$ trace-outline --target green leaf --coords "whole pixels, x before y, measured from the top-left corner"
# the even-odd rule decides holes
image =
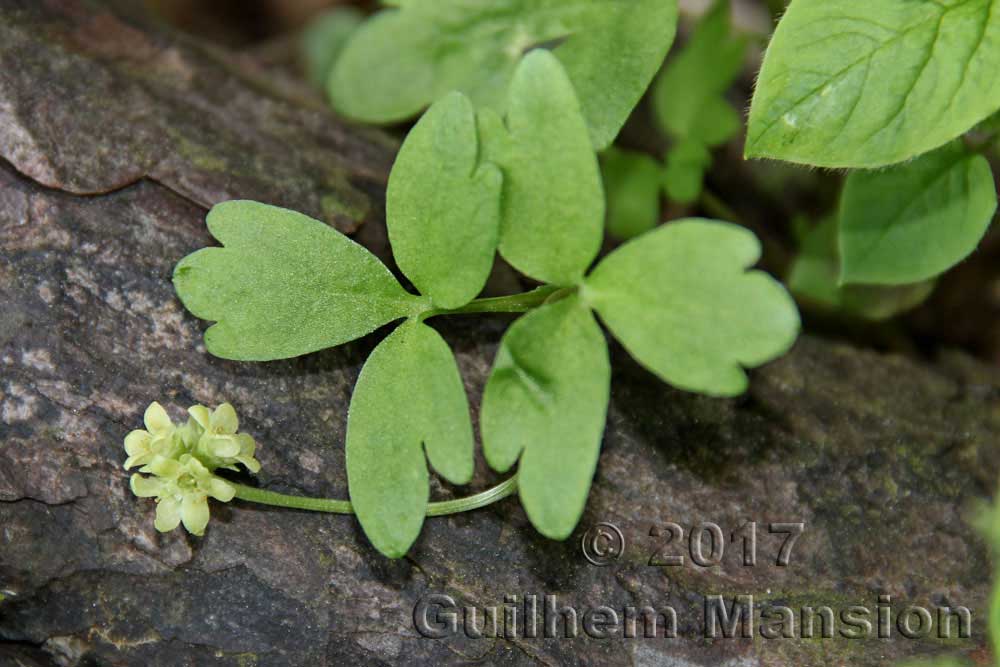
[[[521,272],[537,280],[558,285],[571,285],[578,282],[599,251],[602,242],[605,204],[598,163],[587,136],[587,130],[572,87],[559,61],[548,51],[536,50],[525,56],[512,79],[506,124],[492,111],[480,111],[480,134],[484,150],[484,159],[499,165],[503,173],[503,190],[499,249],[504,258]]]
[[[381,11],[360,29],[339,58],[329,81],[329,95],[338,112],[366,122],[384,123],[405,120],[452,90],[459,90],[470,96],[477,107],[488,107],[503,113],[506,88],[524,52],[539,46],[551,46],[576,86],[595,147],[601,149],[610,144],[656,73],[675,35],[677,8],[675,0],[431,0],[411,0],[393,3],[400,8]]]
[[[374,255],[329,226],[296,212],[251,201],[228,201],[213,207],[207,218],[208,229],[225,247],[204,248],[179,261],[173,278],[176,291],[187,309],[200,318],[217,322],[205,332],[206,345],[211,354],[228,359],[261,361],[292,357],[341,344],[360,337],[393,320],[420,312],[428,307],[427,300],[408,294]]]
[[[728,0],[719,0],[700,22],[679,54],[669,60],[653,87],[652,98],[655,115],[664,132],[676,140],[698,140],[708,146],[724,143],[737,134],[740,127],[740,117],[722,95],[739,75],[744,62],[747,44],[745,39],[731,34],[730,7]]]
[[[518,319],[504,336],[483,396],[481,422],[484,453],[489,464],[500,473],[509,469],[520,456],[518,471],[519,494],[528,517],[539,532],[552,539],[565,539],[573,530],[583,511],[599,455],[609,397],[610,367],[605,337],[587,307],[574,295],[546,305]]]
[[[748,157],[768,157],[826,167],[874,167],[899,162],[940,146],[963,133],[1000,108],[1000,48],[1000,0],[793,0],[777,29],[766,53],[751,108],[746,151]]]
[[[611,147],[603,153],[601,161],[604,184],[607,197],[607,229],[613,235],[622,239],[631,238],[651,229],[658,223],[660,215],[660,166],[654,159],[645,154]]]
[[[793,300],[779,283],[762,271],[747,271],[760,257],[760,244],[750,231],[732,224],[708,220],[688,219],[666,224],[624,244],[604,259],[587,280],[582,294],[634,358],[665,381],[680,388],[717,396],[734,396],[746,391],[747,378],[743,368],[761,365],[785,353],[796,340],[800,322]]]
[[[305,28],[300,39],[300,55],[308,80],[319,89],[324,87],[337,58],[351,36],[363,22],[365,16],[355,7],[336,7],[320,15]]]
[[[907,285],[890,286],[870,285],[839,285],[840,263],[837,247],[838,237],[838,220],[836,216],[830,216],[805,232],[799,254],[793,261],[788,280],[788,288],[807,304],[840,313],[844,313],[871,320],[884,320],[911,309],[924,302],[933,291],[936,281],[929,280]]]
[[[457,308],[469,302],[481,291],[491,271],[498,242],[502,175],[493,164],[478,164],[478,136],[474,109],[468,98],[459,93],[451,93],[435,103],[409,133],[397,157],[389,179],[386,203],[388,231],[395,259],[402,270],[423,294],[430,296],[438,307]]]
[[[877,172],[855,171],[847,178],[841,200],[840,250],[842,261],[841,282],[897,285],[918,282],[938,275],[968,256],[976,247],[988,228],[997,206],[997,195],[989,163],[983,156],[968,152],[960,142],[955,142],[908,163]]]
[[[705,173],[711,164],[711,155],[706,147],[698,139],[679,142],[671,147],[667,154],[665,167],[663,175],[663,185],[668,196],[671,200],[682,203],[691,203],[697,200],[701,194]]]
[[[400,326],[373,351],[361,371],[350,403],[346,441],[346,463],[351,503],[368,538],[379,551],[390,558],[399,558],[405,554],[421,530],[429,498],[428,470],[424,452],[436,471],[453,484],[466,484],[472,477],[474,443],[467,398],[452,351],[438,333],[425,324],[410,320]]]

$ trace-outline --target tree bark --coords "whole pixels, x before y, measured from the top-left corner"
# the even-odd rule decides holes
[[[431,519],[406,559],[390,562],[371,549],[354,518],[217,502],[205,538],[154,532],[152,502],[131,496],[121,442],[154,399],[178,418],[189,404],[232,402],[260,447],[262,488],[346,499],[343,440],[350,389],[377,336],[297,360],[237,364],[208,356],[200,338],[205,325],[184,311],[170,285],[171,268],[185,254],[212,243],[203,223],[208,206],[228,198],[250,198],[298,209],[357,236],[386,258],[382,197],[396,142],[377,131],[345,125],[295,87],[277,82],[245,60],[173,33],[124,5],[66,0],[0,2],[0,266],[0,592],[0,665],[437,665],[441,664],[875,667],[909,656],[952,652],[985,662],[985,613],[992,560],[966,519],[975,501],[990,494],[997,476],[1000,375],[957,352],[927,364],[805,336],[789,356],[753,374],[750,393],[733,401],[694,396],[666,387],[613,346],[613,392],[602,455],[586,513],[576,533],[566,542],[547,541],[533,530],[515,498],[471,514]],[[905,638],[850,640],[705,638],[704,607],[710,596],[754,595],[758,606],[877,608],[879,594],[891,595],[893,607],[969,606],[974,617],[974,637],[949,643]],[[579,613],[578,639],[524,637],[476,638],[461,630],[441,639],[423,637],[413,610],[433,593],[479,609],[552,594]],[[455,348],[472,404],[477,406],[506,317],[472,316],[435,324]],[[677,638],[625,638],[621,627],[602,640],[586,639],[585,611],[606,605],[621,615],[646,606],[677,611]],[[585,560],[580,543],[600,521],[621,529],[624,555],[602,568]],[[726,548],[720,566],[693,565],[687,536],[704,521],[721,526]],[[433,482],[435,499],[467,495],[497,483],[480,458],[477,476],[468,489]],[[784,536],[767,530],[770,523],[805,523],[786,567],[774,564]],[[757,566],[745,566],[738,528],[757,521]],[[684,566],[656,566],[649,561],[684,554]],[[685,527],[684,541],[668,542],[670,521]]]

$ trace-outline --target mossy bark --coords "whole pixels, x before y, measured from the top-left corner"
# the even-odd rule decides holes
[[[353,233],[386,258],[381,196],[396,143],[377,132],[345,126],[291,84],[276,82],[246,61],[173,34],[131,11],[73,0],[24,1],[0,6],[0,278],[0,592],[0,663],[38,665],[345,665],[483,664],[858,667],[889,665],[899,658],[950,651],[985,660],[985,609],[990,565],[984,545],[964,521],[975,502],[991,493],[997,476],[1000,380],[996,372],[958,354],[927,364],[806,337],[788,357],[753,374],[751,393],[738,400],[715,400],[671,390],[613,347],[613,396],[599,469],[583,521],[569,541],[550,542],[534,532],[515,498],[472,514],[432,519],[405,560],[388,561],[370,548],[354,519],[242,504],[216,505],[205,538],[154,532],[152,503],[129,494],[121,442],[154,399],[178,417],[188,404],[231,401],[261,446],[261,486],[287,492],[346,498],[343,440],[350,389],[377,337],[291,361],[244,365],[210,357],[200,341],[204,325],[183,311],[169,284],[172,267],[183,255],[212,242],[202,222],[208,206],[223,199],[248,198],[294,207]],[[879,593],[892,595],[894,605],[968,606],[974,613],[974,636],[967,640],[817,640],[705,639],[702,618],[707,596],[745,594],[771,606],[876,606]],[[503,606],[506,596],[549,595],[577,608],[674,607],[680,637],[655,639],[575,639],[422,637],[414,626],[413,607],[431,592],[451,595],[460,605]],[[736,542],[729,541],[721,566],[651,567],[651,556],[687,553],[650,533],[653,526],[715,522],[729,534],[749,520],[758,521],[758,565],[744,567]],[[434,321],[455,349],[473,406],[477,404],[507,317],[486,315]],[[606,567],[591,566],[580,551],[583,532],[602,520],[618,525],[627,541],[623,558]],[[782,536],[767,533],[770,522],[805,522],[787,568],[773,563]],[[482,464],[467,490],[435,483],[432,494],[442,499],[482,490],[497,481]]]

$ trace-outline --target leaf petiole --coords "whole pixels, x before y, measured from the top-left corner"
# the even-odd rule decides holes
[[[239,484],[232,483],[236,490],[235,497],[245,501],[272,506],[339,514],[355,514],[350,501],[289,495]],[[514,494],[517,489],[517,476],[516,474],[501,483],[480,493],[465,498],[429,503],[427,507],[426,516],[442,516],[460,513],[482,508],[499,501]]]
[[[443,315],[482,313],[520,313],[527,312],[542,305],[554,294],[562,289],[553,285],[544,285],[528,292],[521,293],[507,296],[477,299],[457,309],[433,309],[423,314],[422,319]]]

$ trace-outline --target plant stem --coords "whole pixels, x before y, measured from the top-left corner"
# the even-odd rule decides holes
[[[551,285],[546,285],[528,292],[500,297],[477,299],[457,309],[434,309],[424,314],[423,319],[435,316],[442,315],[480,313],[521,313],[529,311],[543,304],[549,296],[556,292],[561,288]]]
[[[234,483],[236,490],[236,498],[250,502],[273,506],[339,514],[355,514],[349,501],[288,495]],[[426,516],[442,516],[474,510],[487,506],[512,495],[517,489],[517,475],[515,474],[498,485],[472,496],[445,501],[428,503]]]
[[[725,221],[739,223],[739,217],[735,211],[719,197],[706,188],[703,190],[700,201],[701,206],[707,213]]]

